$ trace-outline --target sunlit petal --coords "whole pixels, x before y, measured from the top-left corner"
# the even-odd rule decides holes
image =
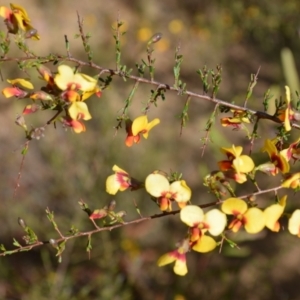
[[[218,209],[212,209],[205,214],[204,222],[209,226],[208,230],[211,235],[216,236],[221,234],[224,230],[227,223],[227,219],[225,214],[223,213]]]
[[[204,218],[204,214],[203,210],[199,207],[194,205],[188,205],[181,209],[180,214],[180,218],[182,222],[191,227],[193,227],[200,223],[203,219]]]
[[[296,235],[299,237],[300,237],[300,210],[298,209],[296,210],[295,210],[289,220],[288,225],[288,229],[291,234]]]
[[[247,209],[247,205],[246,202],[238,198],[230,198],[226,200],[223,203],[221,208],[224,213],[229,214],[234,214],[238,213],[241,214],[245,213]]]
[[[209,252],[213,250],[214,250],[217,245],[216,241],[211,237],[209,236],[203,235],[192,248],[195,251],[203,253]]]
[[[246,220],[245,226],[245,230],[249,233],[254,234],[259,232],[262,231],[265,225],[265,220],[263,211],[255,207],[248,209],[244,216]]]
[[[173,193],[175,193],[175,195],[174,199],[178,202],[186,202],[190,200],[192,194],[191,190],[187,185],[184,179],[179,181],[176,181],[172,183],[170,187],[170,191]]]
[[[147,176],[145,183],[145,187],[148,193],[155,197],[159,197],[161,196],[163,192],[165,192],[169,191],[170,185],[166,177],[160,174],[151,174]]]

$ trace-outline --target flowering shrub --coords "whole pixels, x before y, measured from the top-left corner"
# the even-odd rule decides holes
[[[1,41],[1,56],[0,61],[4,63],[9,52],[10,39],[17,35],[20,39],[17,44],[26,55],[21,59],[32,63],[27,68],[33,68],[45,84],[40,89],[33,87],[32,78],[7,78],[7,85],[2,91],[4,98],[21,99],[25,102],[23,112],[16,118],[16,123],[24,130],[26,142],[22,153],[25,157],[30,141],[43,137],[45,128],[50,125],[70,128],[76,133],[84,133],[88,128],[88,122],[92,117],[87,100],[91,97],[100,97],[115,76],[134,81],[135,85],[126,101],[122,114],[118,116],[116,129],[125,129],[121,132],[125,147],[144,147],[142,137],[155,144],[158,131],[162,129],[159,117],[149,121],[147,114],[151,105],[158,106],[157,98],[166,99],[166,91],[174,91],[187,98],[180,117],[181,129],[187,125],[190,102],[195,98],[215,104],[215,109],[208,119],[203,147],[205,152],[212,126],[217,121],[228,130],[244,130],[248,134],[244,146],[234,145],[229,140],[227,145],[217,145],[226,158],[216,163],[218,170],[212,170],[204,178],[203,183],[215,197],[215,203],[200,204],[198,199],[193,198],[193,192],[181,173],[152,170],[150,174],[144,174],[145,179],[134,179],[130,170],[126,171],[116,165],[112,167],[114,174],[107,174],[106,191],[110,196],[122,192],[143,190],[146,199],[152,200],[157,207],[158,213],[153,216],[143,217],[141,213],[139,219],[126,221],[126,211],[116,211],[117,203],[113,199],[108,205],[91,210],[84,201],[80,200],[79,204],[95,227],[93,231],[73,232],[69,235],[63,235],[54,220],[54,214],[50,210],[46,211],[48,218],[59,235],[57,239],[50,239],[46,242],[41,241],[30,227],[21,218],[19,222],[25,232],[25,245],[15,241],[13,249],[8,250],[1,244],[1,256],[31,249],[49,243],[57,250],[57,255],[60,260],[68,240],[84,236],[88,237],[87,251],[91,251],[91,236],[98,232],[141,222],[154,218],[161,218],[176,214],[186,233],[174,248],[158,259],[158,266],[164,266],[174,262],[174,272],[182,276],[188,274],[187,256],[192,251],[203,253],[210,252],[226,243],[234,246],[234,234],[243,230],[248,234],[256,234],[268,229],[275,233],[280,232],[284,221],[288,221],[288,232],[300,238],[300,209],[290,210],[287,195],[277,196],[284,189],[292,189],[297,192],[300,185],[300,173],[291,171],[292,163],[298,163],[300,150],[300,139],[290,141],[290,131],[300,128],[297,122],[297,110],[293,106],[290,88],[285,86],[285,100],[277,103],[274,115],[270,115],[265,111],[254,111],[248,107],[247,98],[244,107],[216,99],[222,80],[222,70],[220,66],[213,70],[209,70],[205,67],[197,71],[203,86],[203,93],[198,94],[188,90],[180,75],[183,56],[175,49],[174,86],[154,81],[154,71],[153,44],[159,42],[162,37],[160,33],[154,34],[147,43],[147,61],[143,60],[141,65],[137,65],[138,76],[134,76],[121,62],[120,36],[122,23],[119,21],[114,31],[116,46],[116,69],[112,70],[102,67],[91,61],[91,51],[79,17],[79,31],[85,51],[88,55],[88,62],[68,56],[50,55],[42,58],[32,53],[28,55],[26,39],[41,40],[37,30],[33,27],[25,9],[12,3],[10,9],[1,5],[0,12],[7,29],[6,38]],[[140,82],[156,86],[156,90],[151,90],[149,99],[141,115],[135,116],[130,110],[131,100]],[[269,120],[279,125],[278,132],[272,132],[264,141],[264,146],[259,148],[257,128],[265,120]],[[32,113],[38,114],[43,111],[50,111],[53,116],[38,127],[29,129],[25,122]],[[257,171],[261,171],[263,176],[279,176],[281,182],[271,188],[264,186],[264,181],[258,182]],[[248,181],[253,184],[253,192],[249,194],[238,194],[236,187]],[[267,193],[274,193],[274,200],[266,205],[259,199]],[[249,86],[247,95],[251,95],[257,77],[252,77],[254,81]],[[83,66],[91,67],[90,74],[85,74],[80,71]],[[54,62],[59,65],[50,69],[45,66],[46,62]],[[255,158],[254,153],[262,153],[263,161]],[[228,113],[232,115],[219,117],[219,113]],[[146,68],[149,72],[149,80],[144,75]],[[265,97],[264,103],[265,109],[269,99]],[[173,30],[179,26],[173,24]],[[211,84],[207,83],[210,75]],[[105,79],[102,74],[108,74]]]

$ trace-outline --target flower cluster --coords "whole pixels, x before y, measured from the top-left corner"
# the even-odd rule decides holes
[[[215,208],[210,210],[205,213],[199,206],[190,204],[192,192],[184,180],[180,179],[172,179],[156,171],[146,177],[145,183],[132,178],[127,172],[115,165],[112,170],[116,173],[109,176],[106,181],[106,191],[110,194],[114,195],[119,191],[124,191],[128,189],[135,190],[144,187],[156,202],[161,211],[167,212],[172,210],[172,203],[176,202],[180,209],[180,218],[183,223],[188,226],[187,236],[180,241],[175,249],[162,255],[158,260],[158,266],[164,266],[174,262],[174,271],[177,275],[184,276],[188,273],[186,253],[193,251],[204,253],[214,250],[224,239],[227,240],[225,234],[226,230],[236,233],[243,228],[248,234],[256,234],[267,228],[274,232],[279,232],[280,228],[281,219],[284,215],[284,211],[286,206],[287,196],[284,196],[279,200],[264,209],[258,208],[254,201],[247,201],[235,197],[231,197],[221,202],[221,210]],[[240,174],[249,172],[254,169],[254,164],[251,158],[246,155],[242,155],[242,148],[233,146],[232,148],[221,148],[227,155],[228,160],[219,162],[220,167],[226,171],[230,170]],[[300,238],[300,210],[296,210],[289,218],[288,229],[291,234],[296,235]],[[215,237],[222,235],[221,241],[215,240]],[[294,150],[294,146],[289,148]],[[300,175],[297,177],[299,182]],[[292,150],[286,152],[292,153]]]
[[[192,250],[202,253],[206,253],[214,250],[218,243],[212,237],[207,235],[206,233],[216,236],[220,235],[224,230],[227,222],[225,214],[217,209],[213,209],[204,214],[203,210],[199,207],[194,205],[186,205],[180,212],[180,220],[189,227],[187,238],[182,241],[177,249],[161,256],[158,261],[158,266],[163,266],[170,263],[175,262],[173,271],[178,275],[184,276],[188,271],[186,264],[186,253]]]
[[[87,129],[81,120],[88,120],[92,118],[87,105],[84,101],[94,94],[100,97],[101,95],[101,89],[97,84],[97,80],[83,73],[75,72],[69,65],[59,65],[57,74],[53,74],[46,66],[39,66],[37,69],[41,75],[43,80],[47,81],[47,85],[43,87],[39,90],[34,92],[30,92],[24,89],[32,89],[34,88],[31,82],[25,79],[19,78],[7,81],[12,85],[3,89],[2,93],[6,98],[15,97],[19,99],[30,98],[34,103],[26,106],[23,112],[23,115],[35,112],[39,109],[49,109],[59,111],[65,111],[65,116],[56,119],[53,121],[61,121],[65,126],[72,127],[75,133],[79,133],[83,132]],[[37,101],[41,101],[42,104],[39,108],[35,103]]]
[[[174,262],[174,272],[182,277],[188,273],[186,253],[193,251],[204,253],[210,252],[227,240],[226,234],[227,230],[235,233],[243,229],[250,234],[258,234],[266,228],[274,232],[280,232],[282,218],[288,217],[288,231],[293,235],[300,237],[300,209],[296,209],[291,215],[285,213],[287,198],[286,194],[280,199],[276,197],[276,202],[265,208],[260,208],[254,199],[243,197],[237,198],[229,183],[229,179],[243,185],[249,177],[258,187],[255,181],[255,172],[260,171],[275,176],[282,173],[283,179],[280,187],[300,190],[300,172],[290,173],[290,160],[296,161],[300,159],[300,137],[284,149],[283,144],[283,136],[279,142],[279,138],[265,140],[262,152],[268,153],[268,161],[257,166],[249,155],[245,155],[241,146],[224,147],[220,149],[227,158],[218,162],[219,169],[206,176],[204,183],[217,196],[220,209],[215,208],[204,212],[200,206],[191,204],[192,190],[181,176],[168,176],[159,171],[155,171],[147,176],[143,182],[134,178],[127,172],[116,165],[112,167],[113,173],[106,180],[106,192],[111,195],[128,190],[132,191],[144,188],[157,205],[161,212],[160,216],[170,213],[179,213],[181,222],[187,227],[187,232],[183,239],[177,244],[176,249],[162,255],[158,261],[158,266],[164,266]],[[86,131],[85,122],[93,118],[85,101],[93,95],[101,97],[101,88],[98,84],[98,80],[86,74],[80,72],[77,67],[73,68],[65,64],[61,64],[53,72],[45,66],[35,62],[35,66],[42,79],[46,84],[36,91],[30,79],[18,78],[6,80],[10,85],[2,90],[2,94],[7,98],[30,99],[31,104],[26,105],[21,116],[15,121],[28,132],[24,116],[42,110],[50,109],[58,113],[48,123],[60,122],[66,127],[71,127],[76,134]],[[0,16],[4,18],[8,33],[17,35],[22,38],[40,39],[36,29],[31,25],[31,21],[26,11],[23,7],[11,3],[9,8],[0,6]],[[133,120],[124,115],[122,120],[126,119],[126,132],[125,145],[129,147],[139,143],[142,137],[147,139],[151,130],[161,122],[157,117],[149,122],[147,115],[139,116]],[[81,201],[82,208],[88,213],[91,220],[108,218],[104,225],[110,225],[119,222],[123,222],[124,211],[115,212],[116,201],[112,200],[110,204],[92,211]],[[284,133],[291,131],[291,121],[298,119],[296,112],[292,109],[290,89],[286,86],[286,93],[285,102],[278,107],[274,117],[281,121]],[[241,109],[231,109],[232,116],[221,119],[221,126],[226,127],[230,126],[236,129],[247,129],[245,125],[252,122],[254,118],[249,111]],[[43,135],[44,128],[37,128],[31,132],[30,138],[38,138]],[[172,212],[174,202],[179,207],[179,211]]]

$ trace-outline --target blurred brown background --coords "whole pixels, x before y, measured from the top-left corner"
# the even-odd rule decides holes
[[[217,163],[222,157],[218,147],[229,147],[233,143],[249,148],[245,133],[222,128],[217,123],[212,132],[213,143],[209,145],[202,159],[200,139],[205,135],[205,124],[214,106],[197,99],[192,99],[189,114],[190,119],[181,137],[179,116],[184,105],[185,98],[167,91],[165,102],[158,100],[158,108],[151,107],[149,118],[159,117],[162,123],[151,132],[149,138],[129,149],[124,146],[125,132],[122,128],[114,138],[117,117],[134,83],[116,78],[100,99],[93,97],[87,101],[94,119],[86,122],[87,132],[77,135],[58,126],[47,128],[44,139],[32,142],[25,160],[17,196],[12,198],[22,158],[20,153],[25,140],[21,129],[14,124],[15,116],[21,112],[26,102],[1,97],[0,106],[1,173],[0,184],[1,189],[0,242],[10,249],[13,236],[21,241],[23,233],[17,222],[17,217],[22,217],[36,232],[41,240],[58,237],[45,216],[46,207],[55,212],[56,220],[64,234],[74,225],[81,231],[92,229],[92,225],[77,203],[81,198],[92,208],[100,208],[113,198],[117,201],[117,210],[127,210],[126,220],[138,219],[133,200],[137,202],[143,216],[157,213],[158,209],[144,191],[118,193],[114,198],[105,192],[105,180],[112,172],[111,167],[116,164],[140,180],[156,169],[181,172],[193,191],[192,202],[196,204],[206,203],[215,200],[203,186],[203,176],[217,168]],[[85,19],[85,32],[92,32],[91,44],[94,54],[94,62],[106,68],[115,68],[114,44],[111,28],[119,13],[127,33],[122,39],[122,62],[136,74],[135,64],[146,58],[146,43],[153,33],[163,32],[163,39],[155,45],[156,80],[172,85],[175,48],[179,45],[184,59],[181,71],[182,80],[187,83],[187,89],[202,94],[202,85],[195,71],[205,65],[212,69],[222,63],[223,79],[218,98],[243,104],[251,74],[261,68],[257,85],[249,107],[262,109],[263,94],[269,87],[276,96],[285,84],[279,53],[286,46],[293,51],[299,71],[300,40],[297,33],[299,25],[300,5],[298,0],[274,1],[198,1],[194,0],[112,1],[49,1],[19,0],[17,4],[24,6],[41,37],[40,42],[28,41],[32,51],[41,56],[51,53],[65,54],[64,35],[68,35],[72,56],[82,59],[86,59],[80,40],[72,38],[78,32],[76,10]],[[184,236],[186,230],[177,215],[94,235],[91,260],[85,251],[87,240],[80,238],[67,243],[62,263],[58,264],[53,247],[45,246],[32,251],[0,258],[0,299],[21,300],[38,299],[174,299],[178,300],[191,299],[300,299],[298,284],[300,277],[300,241],[286,232],[275,234],[266,231],[259,235],[251,236],[242,233],[234,238],[242,249],[237,250],[224,246],[221,256],[217,251],[204,255],[193,252],[188,255],[189,274],[182,278],[174,275],[171,266],[157,268],[156,262],[160,255],[175,248],[175,243]],[[150,86],[140,84],[129,113],[132,118],[138,116],[150,96]],[[4,81],[0,83],[0,90],[7,86],[6,79],[25,77],[12,62],[0,66]],[[52,115],[47,112],[25,118],[28,125],[42,126]],[[258,133],[263,137],[257,143],[256,149],[260,148],[263,138],[275,136],[275,125],[265,122]],[[261,185],[266,188],[273,186],[280,180],[261,176]],[[253,191],[253,186],[247,184],[237,186],[238,195]],[[29,73],[36,88],[43,85],[33,69]],[[290,195],[287,210],[297,206],[298,195]],[[268,194],[258,199],[264,206],[271,201]],[[13,45],[9,56],[19,56],[20,52]],[[253,158],[259,163],[267,159],[264,154]],[[96,75],[95,71],[85,68],[86,73]],[[1,5],[10,5],[2,0]]]

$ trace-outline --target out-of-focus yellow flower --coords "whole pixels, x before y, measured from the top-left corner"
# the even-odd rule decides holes
[[[169,31],[174,34],[176,34],[180,33],[183,29],[184,25],[183,27],[183,23],[182,21],[178,19],[175,19],[171,21],[168,25]]]
[[[287,175],[285,178],[285,179],[281,185],[283,187],[287,188],[298,189],[300,186],[300,173],[298,172],[296,173]]]
[[[285,86],[286,94],[285,103],[286,101],[286,107],[284,110],[280,110],[277,114],[278,118],[283,122],[284,122],[284,126],[286,131],[290,131],[291,129],[290,119],[291,120],[293,120],[294,116],[294,112],[292,109],[291,105],[291,101],[290,90],[288,86]]]
[[[300,237],[300,210],[298,209],[294,211],[289,220],[288,224],[288,228],[289,232],[293,235],[298,235],[296,236]]]
[[[116,165],[114,165],[112,169],[115,173],[115,174],[109,176],[106,181],[106,192],[110,194],[114,195],[119,191],[124,191],[130,187],[131,185],[131,179],[128,173]]]
[[[186,275],[188,271],[186,263],[186,254],[189,250],[189,242],[188,240],[184,240],[181,244],[176,250],[169,252],[165,254],[160,257],[157,263],[159,267],[161,267],[171,263],[175,262],[174,267],[173,269],[175,274],[182,276]]]
[[[9,32],[13,34],[14,34],[18,33],[20,29],[21,30],[25,32],[25,38],[30,38],[37,40],[41,39],[40,38],[38,34],[36,29],[32,27],[29,17],[26,11],[23,7],[14,4],[10,4],[11,9],[8,8],[3,6],[0,7],[0,16],[1,16],[5,19],[4,22],[5,22]]]
[[[149,28],[147,27],[143,27],[139,29],[137,33],[137,37],[139,41],[146,42],[150,39],[153,34],[152,30]]]

